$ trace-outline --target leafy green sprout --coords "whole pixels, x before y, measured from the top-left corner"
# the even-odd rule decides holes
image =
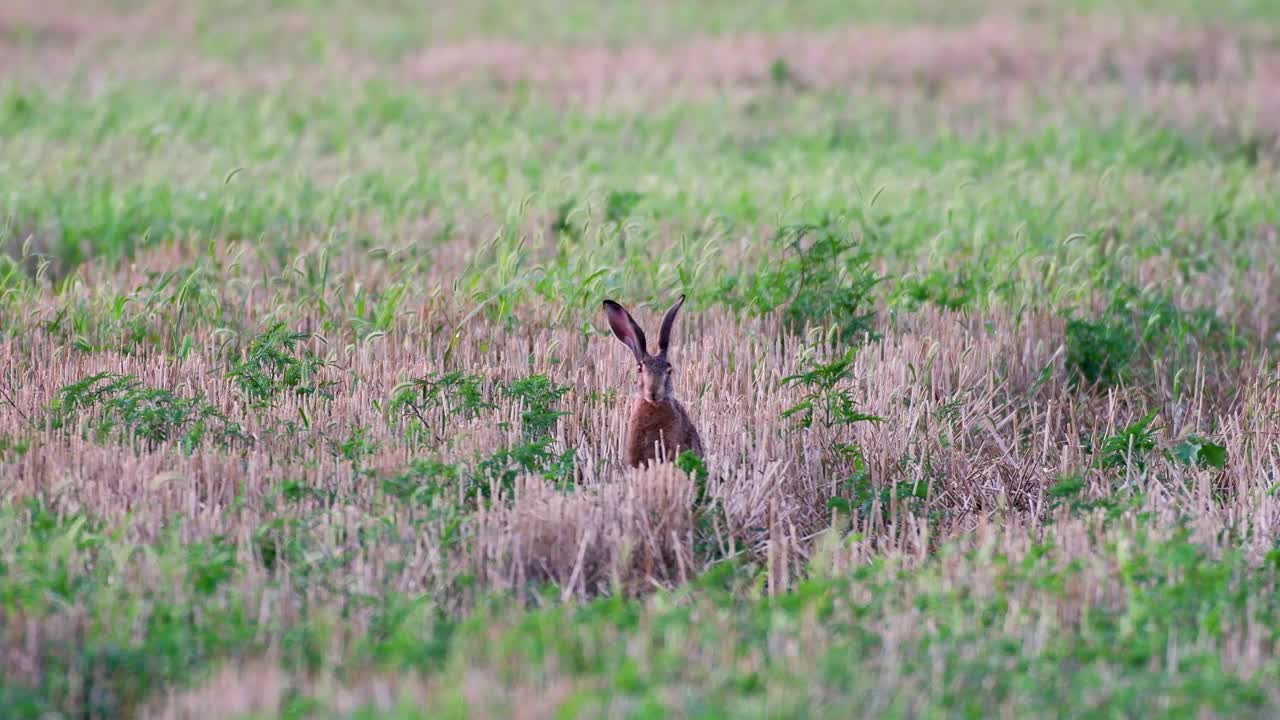
[[[238,424],[230,422],[226,416],[202,396],[186,397],[167,390],[144,386],[133,376],[101,371],[61,388],[49,407],[48,422],[52,429],[68,427],[83,417],[89,420],[89,426],[99,438],[113,437],[121,441],[140,440],[152,449],[170,440],[176,440],[184,451],[191,452],[209,434],[222,443],[245,439]]]
[[[388,410],[391,414],[416,419],[423,430],[432,432],[437,442],[442,442],[445,437],[449,420],[455,417],[466,418],[475,417],[478,413],[497,406],[484,398],[482,377],[460,371],[453,371],[446,373],[430,373],[410,380],[396,387],[388,404]]]
[[[1147,457],[1156,446],[1155,433],[1161,428],[1155,423],[1159,410],[1152,410],[1151,412],[1121,429],[1116,433],[1104,439],[1099,449],[1098,462],[1102,468],[1132,467],[1140,470],[1145,469]]]
[[[281,395],[287,393],[304,397],[331,398],[334,382],[320,377],[320,372],[329,364],[315,353],[302,349],[301,344],[312,337],[310,333],[291,331],[284,322],[279,322],[251,340],[241,359],[225,374],[258,409],[265,409],[273,406]]]
[[[804,363],[802,371],[783,378],[784,384],[803,388],[801,400],[782,412],[783,419],[796,417],[802,427],[808,428],[817,422],[823,427],[847,426],[862,422],[881,422],[883,418],[859,411],[859,404],[849,383],[853,380],[853,365],[857,350],[852,346],[833,361],[826,363],[819,362],[811,358]]]

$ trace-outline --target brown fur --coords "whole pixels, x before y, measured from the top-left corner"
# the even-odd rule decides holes
[[[672,366],[667,357],[674,320],[685,299],[682,295],[678,302],[666,313],[661,326],[658,355],[649,355],[645,334],[626,309],[609,299],[603,303],[613,332],[633,353],[637,362],[638,386],[633,400],[624,451],[624,459],[628,466],[633,467],[671,460],[687,449],[702,457],[703,449],[700,437],[686,410],[672,393]]]
[[[650,463],[657,459],[659,463],[675,457],[685,450],[691,450],[700,457],[703,453],[701,439],[686,410],[678,400],[671,398],[664,402],[652,403],[637,393],[633,400],[625,450],[625,460],[628,466],[635,467]]]

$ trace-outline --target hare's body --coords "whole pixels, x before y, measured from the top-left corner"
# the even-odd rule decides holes
[[[635,467],[653,462],[673,459],[685,450],[690,450],[701,457],[703,450],[700,437],[686,410],[678,400],[671,398],[662,402],[654,403],[637,393],[633,398],[625,449],[625,461],[628,466]]]
[[[648,353],[645,336],[641,328],[624,308],[611,300],[605,300],[604,305],[613,333],[633,352],[637,363],[638,387],[633,400],[624,449],[624,461],[631,467],[672,460],[687,449],[700,456],[704,453],[700,437],[686,410],[672,394],[672,366],[667,358],[672,328],[676,315],[684,300],[684,296],[664,315],[659,338],[659,352],[656,356]]]

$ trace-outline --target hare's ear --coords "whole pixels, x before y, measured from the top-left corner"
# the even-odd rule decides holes
[[[669,347],[672,327],[677,314],[685,300],[685,295],[682,294],[677,302],[668,310],[663,319],[661,326],[659,340],[659,356],[665,356]]]
[[[607,315],[610,326],[615,335],[634,353],[637,361],[642,361],[647,354],[647,345],[645,335],[640,327],[628,312],[619,304],[611,300],[605,300],[603,304]]]

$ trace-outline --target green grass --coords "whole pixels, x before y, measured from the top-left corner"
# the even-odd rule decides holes
[[[217,717],[581,717],[1270,717],[1278,708],[1280,618],[1275,365],[1280,184],[1274,171],[1280,127],[1241,101],[1231,73],[1165,72],[1163,64],[1214,65],[1216,36],[1164,34],[1166,19],[1239,39],[1252,79],[1274,62],[1279,15],[1273,2],[963,3],[498,2],[432,4],[307,0],[195,4],[103,37],[62,19],[71,6],[0,12],[0,60],[25,60],[0,76],[0,474],[0,595],[0,707],[13,717],[121,717],[180,701]],[[1138,33],[1114,53],[1130,65],[1058,78],[1016,52],[1040,41],[1040,28],[908,75],[855,66],[849,78],[805,78],[782,58],[762,58],[767,74],[663,92],[636,68],[599,97],[573,98],[558,81],[509,83],[483,73],[450,86],[411,73],[418,52],[493,37],[557,52],[573,46],[695,46],[704,35],[835,30],[861,22],[921,33],[900,52],[929,54],[941,35],[1003,10],[1048,26],[1077,12],[1096,13],[1085,35],[1122,16],[1183,52]],[[690,298],[677,330],[677,384],[713,452],[681,457],[669,476],[623,475],[615,452],[634,367],[601,323],[600,301],[614,297],[650,320],[680,291]],[[130,13],[150,3],[118,0],[98,12]],[[1050,46],[1048,65],[1075,67]]]
[[[1219,643],[1224,627],[1245,619],[1265,634],[1280,626],[1276,551],[1256,568],[1237,551],[1211,557],[1183,530],[1153,538],[1143,519],[1096,526],[1110,541],[1094,555],[1073,556],[1050,528],[1038,542],[1012,557],[983,544],[942,548],[933,559],[909,568],[880,560],[834,576],[815,559],[813,576],[782,597],[765,596],[761,567],[727,561],[686,587],[640,599],[609,598],[529,609],[497,595],[480,601],[471,616],[458,621],[430,597],[381,588],[376,594],[349,592],[291,622],[260,625],[252,615],[257,599],[234,592],[248,566],[225,537],[184,544],[175,531],[141,544],[83,514],[60,514],[31,501],[0,514],[6,612],[32,617],[62,605],[83,604],[87,613],[76,622],[94,640],[47,644],[48,675],[40,687],[0,684],[6,706],[30,717],[52,708],[80,681],[98,715],[112,715],[163,684],[208,673],[227,657],[275,647],[287,666],[339,674],[367,666],[387,673],[414,672],[443,681],[428,707],[403,707],[394,717],[463,717],[465,674],[484,671],[510,690],[492,698],[491,711],[510,712],[521,688],[533,689],[557,679],[575,688],[562,707],[594,715],[609,707],[635,717],[655,716],[666,708],[690,717],[840,715],[873,707],[888,715],[980,717],[992,702],[1018,715],[1053,706],[1111,714],[1141,714],[1156,704],[1172,715],[1258,716],[1266,703],[1268,678],[1280,669],[1272,660],[1257,676],[1240,678],[1224,662]],[[329,555],[310,543],[304,517],[273,525],[276,558],[312,555],[311,570],[297,580],[307,586],[339,585],[361,552]],[[1121,586],[1103,602],[1085,605],[1075,617],[1059,613],[1105,572],[1116,572]],[[162,573],[167,590],[141,597],[117,579],[139,572]],[[359,616],[361,635],[340,657],[326,652],[332,637]],[[890,695],[878,683],[886,672],[898,678]],[[969,573],[987,578],[982,585],[955,582]]]
[[[536,44],[656,42],[668,45],[695,36],[740,32],[774,32],[843,26],[852,23],[883,23],[899,25],[952,25],[981,18],[993,4],[979,0],[910,0],[895,2],[815,0],[784,4],[755,1],[712,0],[694,5],[674,2],[645,3],[632,0],[602,4],[537,0],[515,4],[501,0],[483,0],[475,3],[426,5],[398,0],[359,3],[348,0],[293,0],[262,5],[239,0],[232,2],[192,2],[197,49],[211,56],[238,62],[284,55],[296,62],[326,62],[336,50],[358,49],[393,59],[433,42],[446,42],[478,37],[505,37]],[[1170,16],[1185,19],[1275,23],[1280,17],[1268,0],[1229,0],[1223,3],[1207,3],[1200,0],[1126,0],[1104,3],[1097,0],[1031,1],[994,4],[1018,15],[1038,17],[1080,12],[1116,16]],[[294,39],[284,48],[274,40],[286,30]],[[132,0],[121,0],[113,10],[127,12]]]
[[[16,248],[28,236],[65,271],[90,258],[120,259],[168,239],[248,239],[281,255],[304,239],[329,236],[363,247],[395,248],[447,240],[453,227],[494,222],[500,238],[493,252],[510,255],[504,272],[463,268],[462,285],[486,294],[515,281],[515,293],[573,298],[579,277],[610,266],[631,279],[627,292],[650,290],[679,275],[694,292],[709,293],[728,269],[711,248],[770,227],[834,220],[862,236],[864,250],[884,260],[890,278],[915,278],[925,266],[965,278],[965,304],[1079,301],[1102,274],[1123,273],[1145,257],[1173,250],[1187,275],[1227,268],[1260,227],[1278,224],[1273,176],[1208,137],[1162,128],[1137,115],[1096,119],[1064,109],[1024,128],[970,135],[906,129],[892,108],[830,96],[767,97],[749,109],[712,100],[634,116],[601,111],[558,111],[535,101],[508,108],[495,99],[446,104],[375,83],[307,99],[274,93],[211,99],[125,86],[89,102],[74,95],[13,94],[0,115],[0,132],[11,138],[0,176],[12,189],[4,199],[9,246]],[[525,231],[558,240],[552,223],[529,225],[557,210],[564,218],[556,262],[539,266],[515,247]],[[610,218],[608,199],[619,193],[633,193],[624,215]],[[430,214],[440,229],[425,238],[411,223]],[[747,261],[776,259],[766,245],[745,254]],[[618,267],[617,247],[632,248],[627,264]],[[1103,233],[1117,234],[1103,253],[1096,244]]]

